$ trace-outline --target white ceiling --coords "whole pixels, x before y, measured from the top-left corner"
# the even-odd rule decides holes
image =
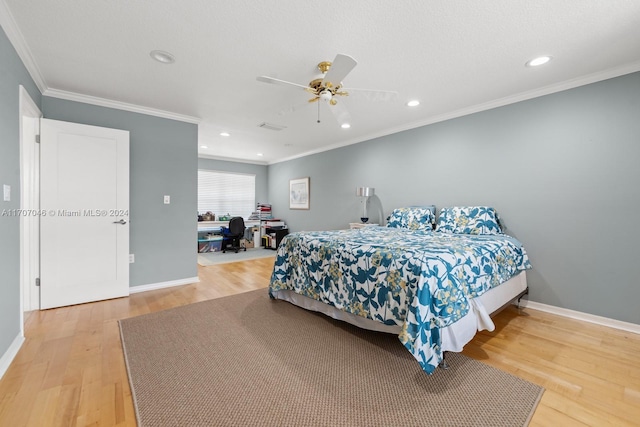
[[[54,0],[0,0],[1,23],[43,94],[111,106],[199,123],[199,142],[201,155],[260,163],[271,163],[384,135],[465,114],[640,70],[640,1],[636,0],[469,0],[447,1],[425,0],[336,0],[314,1],[292,0]],[[353,95],[339,100],[350,111],[352,128],[343,130],[323,103],[317,124],[317,104],[308,104],[309,94],[299,88],[258,82],[255,77],[265,75],[305,85],[318,73],[317,63],[332,60],[338,53],[350,55],[359,63],[343,82],[345,87],[392,90],[400,94],[394,101],[378,101]],[[177,62],[167,65],[153,61],[148,53],[156,48],[173,53]],[[542,54],[554,56],[549,64],[536,68],[524,67],[525,61]],[[280,132],[257,127],[263,121],[287,127]],[[409,99],[420,99],[421,106],[412,109],[405,105]]]

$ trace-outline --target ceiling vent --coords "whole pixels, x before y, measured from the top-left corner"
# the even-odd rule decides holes
[[[277,131],[280,131],[286,128],[286,126],[264,122],[260,124],[257,126],[266,129]]]

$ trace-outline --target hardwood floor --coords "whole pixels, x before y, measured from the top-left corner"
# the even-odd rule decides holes
[[[267,287],[273,262],[272,258],[261,259],[199,268],[200,283],[134,294],[126,298],[30,313],[26,316],[25,329],[26,341],[0,382],[0,426],[130,426],[136,425],[132,398],[125,367],[117,320],[160,310],[247,291]],[[530,426],[640,426],[640,335],[620,331],[528,309],[520,312],[513,306],[495,316],[496,330],[490,333],[482,331],[465,349],[465,354],[544,387],[546,390],[531,422]]]

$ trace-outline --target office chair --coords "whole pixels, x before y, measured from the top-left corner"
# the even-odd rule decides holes
[[[225,253],[228,245],[230,245],[229,249],[233,250],[237,253],[240,249],[244,249],[246,252],[246,247],[240,247],[240,241],[244,236],[245,230],[245,226],[244,221],[242,217],[233,217],[229,222],[229,227],[223,231],[223,253]]]

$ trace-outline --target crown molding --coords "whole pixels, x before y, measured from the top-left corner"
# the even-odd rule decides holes
[[[444,114],[433,116],[423,120],[388,129],[362,137],[345,141],[292,156],[271,161],[269,164],[275,164],[304,157],[315,154],[358,143],[436,123],[500,107],[559,92],[640,71],[640,61],[623,66],[584,76],[525,92],[479,104]]]
[[[252,164],[264,166],[268,165],[269,163],[265,161],[259,161],[227,157],[210,155],[201,153],[199,153],[198,158],[222,161],[248,164]]]
[[[200,118],[180,114],[163,110],[155,109],[146,107],[103,98],[55,89],[47,89],[42,93],[45,96],[84,103],[94,105],[122,110],[148,115],[160,117],[185,122],[197,124],[201,122]]]
[[[532,99],[564,91],[617,77],[628,74],[640,71],[640,60],[626,65],[579,77],[567,80],[529,91],[523,92],[465,108],[429,118],[423,121],[417,122],[398,128],[393,133],[464,116]]]
[[[0,24],[34,82],[42,94],[42,95],[52,97],[112,108],[149,115],[185,122],[197,124],[201,122],[200,118],[152,108],[91,96],[60,90],[49,88],[9,8],[4,0],[0,0]]]
[[[41,93],[45,91],[47,85],[20,30],[10,10],[4,0],[0,0],[0,25],[4,30],[9,40],[13,46],[28,72]]]

